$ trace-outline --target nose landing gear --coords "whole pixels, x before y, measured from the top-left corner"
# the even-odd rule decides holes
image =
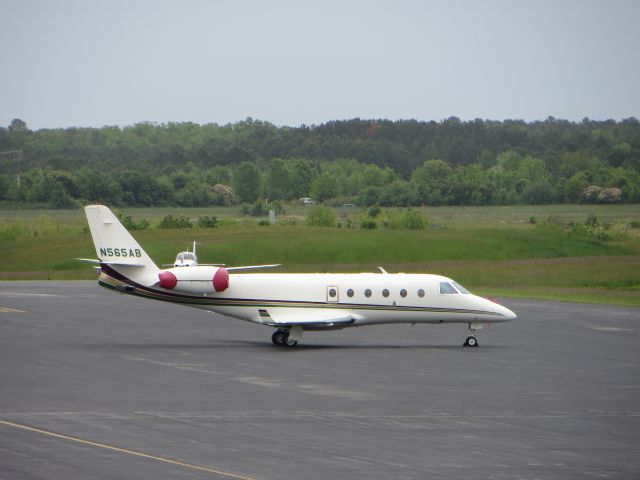
[[[475,331],[483,328],[483,324],[479,323],[469,323],[469,327],[470,335],[466,339],[463,345],[465,347],[478,347],[478,342],[475,336]]]

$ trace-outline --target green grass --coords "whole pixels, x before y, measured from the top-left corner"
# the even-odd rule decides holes
[[[196,209],[122,209],[124,214],[156,223],[168,213],[196,218],[202,214],[227,219],[227,225],[216,229],[149,230],[132,233],[158,264],[171,263],[176,253],[189,247],[195,239],[199,242],[199,257],[202,262],[235,265],[282,263],[281,272],[345,272],[376,271],[378,265],[390,272],[419,272],[440,273],[454,278],[478,293],[496,296],[515,296],[640,306],[640,230],[631,230],[629,240],[613,242],[602,242],[568,233],[560,228],[548,228],[530,223],[532,215],[540,220],[551,216],[563,222],[584,220],[591,213],[608,222],[640,222],[640,207],[624,205],[618,206],[466,207],[426,208],[425,212],[433,228],[425,230],[370,230],[339,228],[313,228],[303,225],[304,207],[293,206],[288,209],[289,217],[282,225],[258,226],[255,219],[238,218],[238,208]],[[4,255],[0,267],[0,280],[19,279],[95,279],[92,266],[75,261],[74,257],[96,257],[82,211],[39,211],[0,211],[0,248]],[[363,213],[355,209],[337,209],[339,220],[356,219]]]
[[[529,219],[534,216],[538,220],[554,217],[566,223],[570,221],[583,221],[590,214],[594,214],[603,220],[611,222],[640,222],[640,205],[555,205],[456,207],[424,207],[420,209],[427,217],[430,223],[442,228],[482,229],[487,228],[534,228]],[[240,206],[226,207],[213,206],[192,208],[172,207],[150,208],[113,208],[125,215],[130,215],[136,220],[146,219],[155,223],[168,214],[181,215],[194,219],[200,216],[216,216],[223,219],[239,219]],[[18,221],[30,223],[45,220],[58,225],[79,224],[85,225],[84,213],[81,209],[69,210],[8,210],[0,210],[0,221]],[[297,204],[287,205],[285,219],[290,218],[296,221],[303,221],[309,208]],[[338,218],[358,218],[369,209],[350,208],[334,208]],[[255,223],[255,219],[243,218],[250,223]],[[395,211],[403,209],[391,208],[384,210]]]

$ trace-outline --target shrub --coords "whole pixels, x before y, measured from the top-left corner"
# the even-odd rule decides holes
[[[286,212],[284,204],[282,201],[274,201],[269,204],[267,210],[267,214],[269,209],[270,210],[274,210],[277,215],[286,215]]]
[[[216,204],[223,205],[231,205],[235,203],[235,195],[232,187],[227,185],[221,184],[215,184],[211,189]]]
[[[381,211],[380,207],[376,206],[369,208],[368,215],[369,217],[374,218],[378,217],[380,215]]]
[[[313,205],[309,210],[307,218],[307,223],[309,226],[324,227],[334,227],[336,224],[336,216],[330,208],[323,205]]]
[[[217,217],[213,216],[209,217],[210,216],[200,216],[197,220],[197,226],[200,228],[213,228],[217,226],[218,225],[218,221]]]
[[[596,203],[598,196],[601,192],[602,188],[596,185],[590,185],[583,190],[582,194],[582,198],[583,202],[590,203]]]
[[[625,240],[628,236],[630,225],[619,223],[611,225],[607,223],[603,223],[599,221],[596,215],[590,214],[584,223],[574,223],[571,225],[573,233],[594,238],[601,241],[618,240]]]
[[[119,213],[118,217],[123,225],[127,230],[145,230],[149,228],[150,224],[146,219],[142,219],[138,224],[133,220],[131,216],[123,216]]]
[[[622,191],[618,188],[613,187],[609,188],[603,188],[596,185],[592,185],[584,188],[582,195],[582,200],[587,203],[619,203],[622,198]]]
[[[48,206],[53,209],[68,209],[77,207],[77,205],[73,198],[69,195],[62,185],[56,182],[51,189],[49,193]]]
[[[409,229],[427,229],[427,222],[421,212],[417,210],[413,210],[409,209],[404,215],[401,220],[401,224],[402,228]]]
[[[599,193],[597,199],[599,203],[616,203],[620,202],[622,197],[622,191],[618,188],[603,188]]]
[[[361,223],[361,228],[366,229],[375,229],[377,228],[377,224],[374,219],[366,218]]]
[[[252,204],[244,204],[241,209],[241,215],[248,215],[256,217],[259,217],[268,215],[269,208],[268,207],[263,200],[258,200]]]
[[[612,240],[623,240],[628,239],[630,226],[627,224],[617,223],[609,227],[608,232]]]
[[[183,216],[175,217],[170,214],[163,218],[157,228],[164,229],[174,229],[191,228],[193,227],[189,219]]]

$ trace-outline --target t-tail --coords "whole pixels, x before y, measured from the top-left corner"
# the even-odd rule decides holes
[[[104,274],[121,276],[138,284],[149,286],[157,282],[159,269],[152,260],[121,223],[108,207],[100,205],[91,205],[84,208],[98,258]]]

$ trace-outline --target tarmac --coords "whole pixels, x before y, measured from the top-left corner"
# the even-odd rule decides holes
[[[377,326],[305,334],[301,344],[292,350],[271,345],[269,328],[179,306],[135,298],[102,289],[93,282],[0,282],[0,479],[331,479],[539,479],[640,478],[640,309],[505,299],[504,304],[518,314],[520,319],[478,332],[479,348],[462,348],[468,330],[460,325]]]

